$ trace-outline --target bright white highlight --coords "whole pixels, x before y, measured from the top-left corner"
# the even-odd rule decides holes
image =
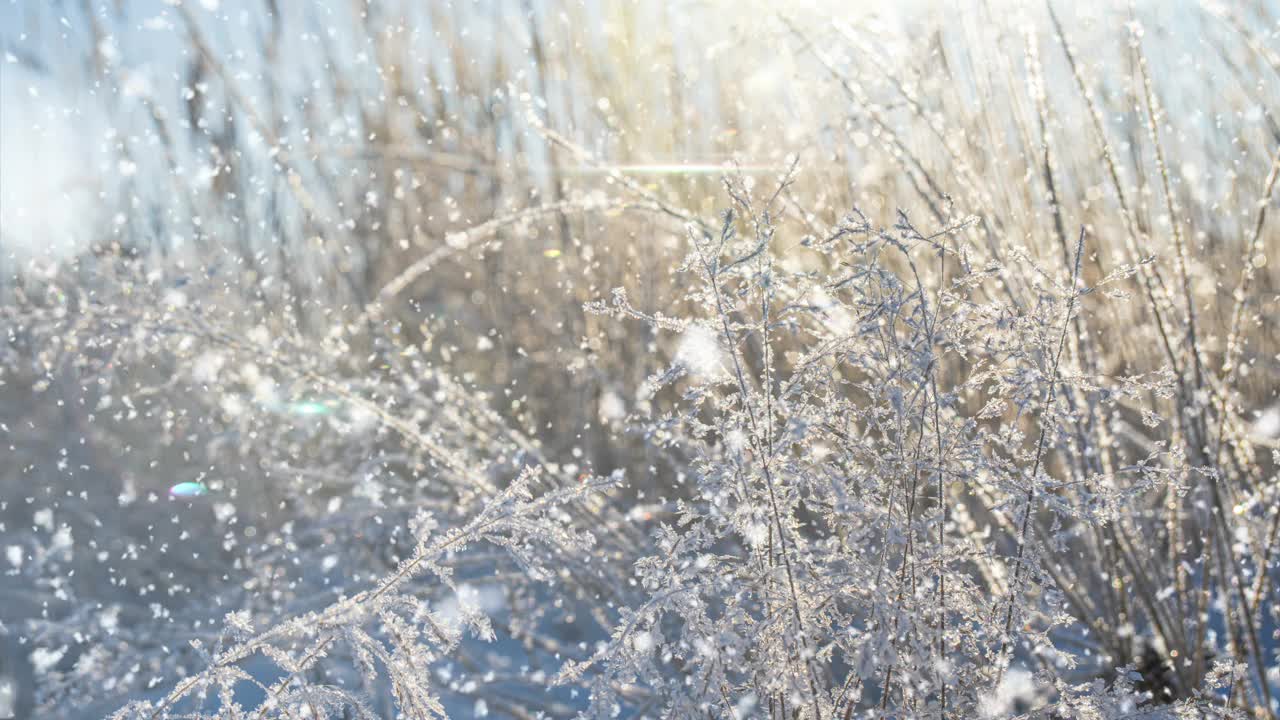
[[[714,374],[721,366],[722,352],[715,336],[710,330],[700,326],[693,326],[684,332],[676,357],[676,361],[686,367],[691,374],[703,376]]]
[[[96,154],[91,139],[95,123],[85,121],[81,107],[86,105],[60,96],[53,81],[5,57],[0,75],[0,255],[7,262],[22,264],[39,259],[64,260],[85,248],[91,240],[98,206],[97,197],[101,186],[96,170]]]

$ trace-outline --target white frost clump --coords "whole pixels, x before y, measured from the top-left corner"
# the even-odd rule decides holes
[[[16,717],[16,701],[17,691],[13,679],[6,676],[0,676],[0,719],[7,719]]]
[[[1032,674],[1024,670],[1010,669],[1004,676],[994,695],[982,699],[981,708],[984,718],[1002,718],[1014,715],[1020,707],[1024,708],[1034,700],[1036,692]]]
[[[33,668],[37,674],[44,674],[53,668],[62,658],[65,654],[67,647],[63,646],[56,649],[41,648],[37,648],[31,652],[30,657]]]
[[[675,360],[694,375],[704,376],[713,375],[722,365],[722,351],[714,334],[705,327],[694,325],[684,332]]]
[[[599,401],[599,405],[598,410],[601,420],[606,422],[622,420],[626,415],[625,401],[615,392],[610,390],[603,393]]]
[[[1280,405],[1275,405],[1260,412],[1251,429],[1251,434],[1255,439],[1268,440],[1280,437]]]

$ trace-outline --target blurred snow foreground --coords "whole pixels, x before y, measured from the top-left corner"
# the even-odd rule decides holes
[[[922,0],[887,11],[832,2],[367,2],[10,0],[0,11],[0,718],[506,718],[974,718],[1276,717],[1280,712],[1280,542],[1277,178],[1280,174],[1280,8],[1271,2],[1161,4],[982,3],[959,11]]]

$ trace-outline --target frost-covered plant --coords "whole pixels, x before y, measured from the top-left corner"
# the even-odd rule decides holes
[[[0,709],[38,717],[532,717],[1190,717],[1276,714],[1279,515],[1274,397],[1274,200],[1280,161],[1268,105],[1279,69],[1272,7],[1202,7],[1168,27],[1160,7],[1028,10],[903,19],[903,28],[785,8],[764,23],[722,24],[714,6],[618,3],[267,3],[253,4],[171,2],[142,29],[171,29],[182,44],[175,72],[147,78],[122,40],[137,23],[131,4],[35,4],[22,30],[56,48],[48,59],[1,31],[6,73],[37,89],[70,44],[87,39],[81,79],[110,121],[103,152],[119,181],[94,199],[110,210],[78,259],[28,264],[25,251],[45,241],[27,222],[0,226],[0,538]],[[721,192],[699,159],[726,152],[773,163],[743,167]],[[773,181],[794,149],[806,168]],[[603,16],[607,33],[578,36]]]
[[[424,510],[409,523],[411,553],[372,588],[334,602],[321,610],[294,617],[258,633],[245,613],[233,612],[226,617],[225,634],[212,649],[192,642],[205,667],[182,681],[160,701],[131,703],[118,711],[113,717],[296,717],[299,712],[311,717],[347,716],[377,718],[369,703],[384,676],[399,712],[414,718],[448,717],[431,680],[434,666],[454,653],[464,631],[491,642],[495,635],[488,618],[475,604],[463,604],[453,618],[442,617],[408,583],[422,574],[456,591],[451,570],[444,560],[481,541],[497,546],[520,560],[521,570],[536,579],[554,577],[556,568],[547,564],[562,554],[581,551],[590,546],[590,535],[567,528],[562,505],[614,484],[602,479],[534,498],[529,490],[537,470],[523,472],[466,523],[437,534],[437,520]],[[360,680],[354,687],[344,688],[342,683],[305,681],[323,659],[338,652],[351,660]],[[282,672],[280,679],[266,683],[237,664],[260,653]],[[260,687],[264,696],[254,707],[244,708],[234,696],[240,682]],[[210,698],[216,698],[213,711],[204,711]]]
[[[1166,367],[1124,377],[1088,373],[1087,323],[1140,277],[1143,266],[1123,266],[1085,285],[1080,269],[1090,236],[1082,229],[1061,268],[1046,267],[1016,245],[999,261],[975,246],[977,218],[959,217],[926,232],[902,213],[884,230],[855,210],[824,233],[793,236],[781,230],[774,210],[793,179],[789,173],[766,199],[739,178],[725,184],[733,205],[715,225],[689,220],[686,298],[673,312],[638,308],[623,288],[586,308],[617,323],[641,323],[674,341],[670,364],[647,379],[626,424],[677,477],[676,483],[615,494],[620,479],[593,478],[545,460],[532,442],[392,338],[361,365],[334,352],[308,353],[297,331],[234,333],[227,324],[248,312],[236,302],[186,302],[208,294],[121,272],[78,298],[55,278],[23,314],[28,342],[86,348],[65,358],[108,392],[124,379],[105,372],[124,359],[178,362],[158,388],[186,388],[186,403],[216,402],[221,419],[195,422],[207,433],[238,433],[240,454],[270,475],[296,476],[289,498],[265,493],[292,518],[268,545],[240,547],[230,532],[222,550],[263,568],[223,622],[155,672],[188,675],[162,696],[128,704],[115,717],[374,717],[393,706],[410,717],[446,716],[468,694],[485,710],[576,712],[607,718],[616,714],[731,717],[1001,716],[1029,709],[1042,716],[1119,717],[1152,710],[1229,715],[1250,697],[1263,666],[1247,644],[1253,616],[1231,611],[1233,592],[1255,613],[1267,580],[1241,593],[1200,570],[1201,614],[1169,628],[1170,606],[1197,597],[1177,584],[1153,592],[1161,567],[1138,560],[1134,534],[1157,536],[1193,474],[1219,476],[1192,464],[1185,449],[1162,439],[1145,446],[1099,443],[1120,416],[1133,412],[1151,426],[1161,404],[1179,399],[1179,374]],[[147,646],[137,638],[114,659],[100,650],[83,655],[67,686],[106,677]],[[1128,629],[1101,613],[1092,584],[1138,587]],[[503,680],[484,666],[513,651],[477,647],[521,642],[530,665]],[[491,573],[501,600],[481,611],[472,586],[454,582],[454,563],[471,568],[472,584]],[[160,427],[169,433],[194,414],[166,399]],[[546,703],[523,694],[538,687],[571,689],[565,699]],[[1235,645],[1209,644],[1210,623],[1222,623]],[[1138,633],[1154,636],[1141,657],[1124,654]],[[350,575],[323,596],[313,595],[336,570]],[[308,485],[314,471],[352,486]],[[1169,667],[1168,658],[1199,650],[1201,659]],[[278,560],[302,568],[287,584]],[[1083,557],[1118,552],[1118,566]],[[147,300],[132,312],[114,294]],[[206,396],[199,385],[217,376],[220,391]],[[255,489],[213,485],[233,498]],[[387,572],[348,572],[373,561]],[[504,690],[486,696],[475,677]],[[74,623],[42,629],[50,639]]]
[[[1009,265],[983,259],[963,237],[971,218],[923,234],[903,214],[891,231],[878,230],[856,212],[826,235],[799,243],[836,261],[779,266],[774,256],[781,240],[769,214],[778,194],[756,209],[744,187],[729,186],[736,203],[717,232],[690,227],[692,253],[683,270],[699,277],[696,313],[680,319],[635,309],[621,290],[594,311],[682,333],[676,364],[649,383],[648,393],[686,379],[673,410],[648,418],[644,429],[655,444],[692,454],[689,491],[658,531],[658,553],[637,563],[636,579],[649,593],[642,604],[626,609],[609,642],[586,663],[570,664],[561,679],[573,680],[597,665],[605,670],[594,684],[593,704],[602,715],[619,700],[600,677],[658,687],[668,712],[679,716],[748,714],[836,718],[890,712],[917,715],[992,713],[992,699],[1014,663],[1034,670],[1039,685],[1057,685],[1066,704],[1077,659],[1053,634],[1095,620],[1081,611],[1080,588],[1064,578],[1081,570],[1070,557],[1082,534],[1127,520],[1143,497],[1177,493],[1178,455],[1158,450],[1111,471],[1077,471],[1072,458],[1091,413],[1110,413],[1122,399],[1172,393],[1167,374],[1105,379],[1080,373],[1070,335],[1080,324],[1078,298],[1120,284],[1138,270],[1124,267],[1084,288],[1078,274],[1087,233],[1081,230],[1069,276],[1058,276],[1015,252]]]

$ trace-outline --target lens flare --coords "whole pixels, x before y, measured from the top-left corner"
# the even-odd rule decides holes
[[[205,495],[209,492],[207,486],[200,482],[184,482],[172,486],[169,490],[170,497],[196,497]]]
[[[328,415],[334,410],[328,403],[320,401],[301,401],[292,403],[288,405],[288,411],[292,414],[300,416],[317,416]]]

